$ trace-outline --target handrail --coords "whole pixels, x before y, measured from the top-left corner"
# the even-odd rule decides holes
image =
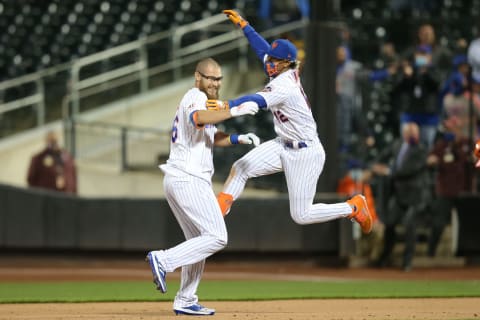
[[[143,61],[139,61],[117,69],[111,71],[105,72],[96,76],[93,76],[78,83],[76,87],[77,90],[81,90],[95,85],[99,83],[105,82],[111,80],[124,76],[131,73],[135,71],[141,70],[147,66]]]
[[[176,57],[183,56],[190,54],[196,53],[207,48],[232,41],[234,39],[241,38],[242,36],[238,30],[234,30],[229,32],[216,36],[209,38],[208,40],[197,42],[191,45],[187,46],[183,48],[174,48],[174,50]]]
[[[166,133],[170,134],[171,132],[170,130],[166,130],[157,128],[150,127],[146,127],[131,125],[126,126],[121,124],[105,122],[101,121],[88,121],[77,119],[74,123],[79,125],[86,126],[105,128],[118,130],[124,128],[128,128],[129,130],[141,132],[153,133],[157,133],[162,134]]]
[[[46,69],[40,70],[34,73],[23,75],[16,78],[11,79],[0,82],[0,90],[4,90],[8,88],[20,85],[38,80],[40,78],[58,73],[58,72],[68,70],[71,66],[72,62],[66,62],[68,63],[63,63]]]
[[[74,148],[71,153],[78,159],[86,159],[107,153],[113,153],[117,159],[118,163],[114,164],[110,163],[110,167],[117,167],[123,171],[132,169],[139,166],[139,162],[135,163],[132,159],[129,159],[129,149],[134,146],[137,147],[145,142],[145,136],[150,137],[155,136],[155,144],[158,145],[158,139],[163,137],[165,142],[170,141],[171,134],[171,130],[164,130],[158,128],[134,126],[130,125],[125,125],[95,121],[73,120],[70,122],[71,128],[72,139],[71,143],[75,145],[77,140],[82,138],[77,135],[82,135],[79,129],[83,127],[90,131],[95,129],[106,130],[111,134],[105,139],[96,139],[92,140],[86,151],[81,153],[81,155],[77,155],[78,149]],[[153,161],[154,155],[152,148],[144,150],[150,155]],[[149,167],[152,167],[151,164],[145,164]]]
[[[149,42],[150,37],[155,37],[156,41],[168,38],[171,33],[170,31],[162,31],[154,35],[146,36],[130,42],[111,48],[77,59],[76,62],[80,67],[86,65],[99,61],[131,51],[132,51]]]
[[[0,105],[0,113],[11,111],[25,106],[29,106],[33,104],[40,102],[42,98],[43,100],[43,95],[38,93],[33,95],[28,96],[9,102]]]
[[[223,14],[217,14],[192,23],[144,37],[82,58],[16,78],[0,82],[0,91],[32,83],[34,84],[36,92],[29,92],[29,96],[23,96],[7,102],[0,102],[0,114],[16,109],[36,105],[37,117],[37,126],[44,124],[45,112],[44,78],[53,75],[59,74],[67,92],[68,104],[72,106],[69,112],[63,113],[70,116],[80,113],[80,99],[140,80],[140,92],[144,92],[149,89],[149,78],[164,72],[173,72],[174,80],[180,79],[182,67],[208,56],[213,56],[235,50],[240,50],[239,67],[246,66],[246,60],[247,42],[239,29],[233,28]],[[135,56],[137,60],[117,66],[114,70],[101,71],[86,78],[80,79],[80,70],[89,65],[110,59],[129,52],[137,52]],[[161,41],[169,41],[171,58],[168,62],[158,65],[150,65],[146,47]],[[207,32],[221,32],[219,34],[189,45],[181,46],[183,37],[190,32],[195,32],[203,29]],[[262,34],[266,37],[305,26],[305,21],[296,22],[274,28]],[[64,77],[70,76],[70,81]]]

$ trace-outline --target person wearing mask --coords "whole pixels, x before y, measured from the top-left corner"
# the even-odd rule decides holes
[[[394,88],[393,93],[398,110],[401,110],[400,121],[401,126],[414,121],[419,126],[420,134],[420,140],[428,149],[432,146],[434,141],[440,119],[440,112],[438,104],[439,83],[438,74],[435,67],[432,63],[433,56],[431,46],[421,45],[416,48],[415,53],[411,60],[402,61],[402,71]]]

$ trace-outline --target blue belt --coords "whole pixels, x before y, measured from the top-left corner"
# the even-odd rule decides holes
[[[307,144],[305,142],[301,141],[288,141],[287,143],[286,141],[284,145],[288,148],[295,149],[307,148]]]

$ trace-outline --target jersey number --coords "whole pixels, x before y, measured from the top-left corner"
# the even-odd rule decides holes
[[[172,143],[175,143],[178,136],[178,127],[177,129],[178,121],[178,116],[176,116],[173,122],[172,130],[172,134],[171,139]]]
[[[273,113],[276,118],[281,122],[286,122],[290,120],[280,111],[278,110]]]

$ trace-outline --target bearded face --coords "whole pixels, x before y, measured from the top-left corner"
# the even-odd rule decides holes
[[[219,95],[219,90],[221,86],[222,76],[220,68],[218,68],[213,66],[209,66],[203,70],[197,70],[196,75],[197,87],[203,92],[207,95],[208,99],[218,99]]]

